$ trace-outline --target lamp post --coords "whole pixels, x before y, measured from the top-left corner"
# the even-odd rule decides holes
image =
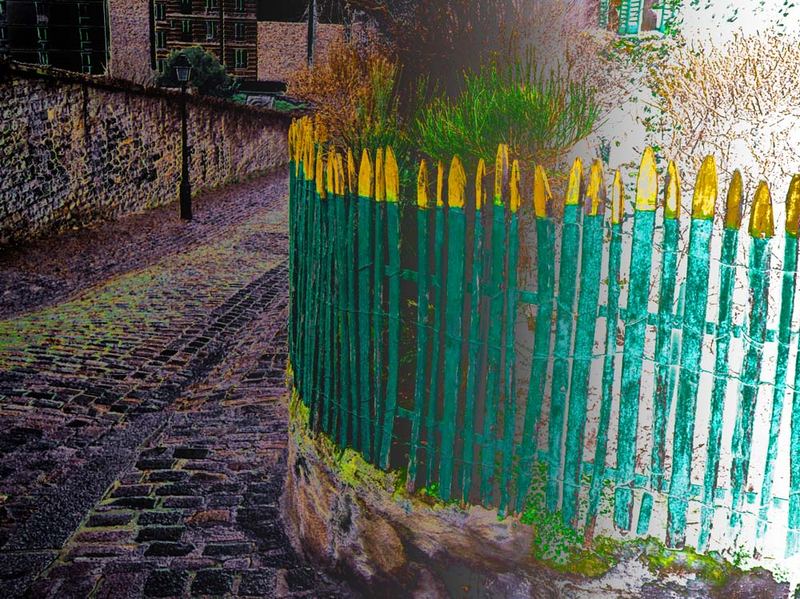
[[[180,187],[180,218],[184,220],[192,220],[191,197],[191,190],[189,174],[189,156],[188,139],[187,116],[187,85],[191,76],[192,67],[187,57],[183,53],[176,58],[174,65],[176,72],[176,76],[181,85],[182,140],[181,143],[182,165]]]

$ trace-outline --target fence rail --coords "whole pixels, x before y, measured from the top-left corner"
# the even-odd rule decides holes
[[[521,192],[521,167],[504,145],[498,149],[491,190],[483,160],[476,169],[473,193],[461,161],[454,157],[448,170],[438,163],[433,190],[427,162],[420,163],[416,203],[401,203],[397,163],[391,147],[356,159],[320,142],[308,118],[292,126],[290,178],[291,277],[290,356],[298,391],[310,409],[312,425],[380,467],[406,469],[408,488],[427,487],[445,500],[481,503],[506,513],[523,511],[540,488],[546,508],[589,536],[600,530],[658,536],[672,546],[756,551],[782,559],[800,552],[800,395],[795,385],[798,358],[795,307],[798,226],[800,222],[800,175],[792,179],[786,203],[785,235],[776,237],[770,188],[762,181],[752,200],[746,234],[741,234],[745,187],[737,170],[724,198],[719,198],[715,159],[706,157],[697,176],[687,220],[683,214],[678,166],[669,162],[661,189],[654,152],[645,150],[637,176],[633,215],[626,215],[625,187],[618,171],[608,189],[600,162],[586,172],[578,159],[570,172],[563,208],[557,211],[544,168],[533,169],[532,203]],[[534,266],[521,259],[521,240],[535,250]],[[530,269],[536,290],[525,289],[523,269]],[[782,246],[783,260],[776,269],[774,253]]]

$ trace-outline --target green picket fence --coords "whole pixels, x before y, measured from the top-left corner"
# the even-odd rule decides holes
[[[504,145],[498,149],[491,189],[483,160],[470,180],[457,157],[449,166],[420,164],[416,202],[401,204],[397,163],[390,147],[356,159],[320,142],[308,118],[295,123],[290,132],[290,359],[296,389],[310,409],[311,426],[380,467],[405,470],[409,490],[425,487],[445,501],[480,503],[506,514],[524,510],[534,488],[541,489],[546,509],[561,513],[565,523],[592,535],[607,503],[615,531],[662,537],[671,546],[734,547],[744,526],[755,526],[751,549],[792,554],[800,552],[800,394],[795,386],[798,354],[793,325],[800,208],[800,176],[793,178],[788,197],[779,291],[769,277],[777,244],[769,188],[761,182],[752,201],[747,232],[740,235],[745,189],[738,171],[730,183],[724,209],[715,222],[718,188],[715,160],[706,157],[697,176],[688,219],[683,219],[678,168],[670,162],[661,188],[653,151],[645,150],[637,178],[633,214],[625,214],[625,190],[619,171],[608,189],[600,162],[586,172],[578,159],[571,170],[562,210],[556,210],[544,168],[533,169],[532,202],[521,192],[521,170]],[[522,287],[520,208],[532,217],[535,290]],[[521,353],[519,310],[529,310],[532,350]],[[757,419],[757,403],[768,402],[765,422]],[[755,462],[752,448],[760,442],[768,450]],[[737,300],[736,278],[745,281],[744,300]],[[781,493],[775,493],[777,471],[785,472]],[[743,306],[745,318],[736,318],[736,306]],[[678,275],[685,260],[685,281]]]

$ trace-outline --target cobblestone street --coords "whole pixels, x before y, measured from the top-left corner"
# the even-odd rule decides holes
[[[277,509],[285,472],[286,436],[285,377],[287,292],[286,179],[277,174],[207,195],[197,201],[193,223],[178,223],[173,206],[37,244],[0,256],[0,281],[5,287],[0,305],[0,391],[0,586],[8,596],[53,597],[160,597],[198,595],[344,597],[349,591],[324,577],[292,550]]]

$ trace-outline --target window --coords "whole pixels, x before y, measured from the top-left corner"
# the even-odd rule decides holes
[[[216,39],[217,33],[217,28],[218,24],[217,21],[206,21],[206,40],[209,41]]]
[[[242,49],[235,49],[235,68],[239,68],[239,69],[247,67],[248,57],[247,51]]]
[[[90,42],[89,37],[89,30],[85,28],[81,28],[79,31],[79,36],[81,44],[86,43]]]
[[[157,68],[159,73],[164,73],[166,68],[166,59],[161,58],[157,60]]]
[[[181,0],[180,3],[180,9],[183,14],[191,14],[192,12],[192,1],[190,0]]]
[[[48,28],[40,26],[37,29],[37,38],[40,43],[46,43],[48,40]]]
[[[82,53],[81,55],[82,71],[85,73],[92,73],[91,54],[87,53]]]
[[[237,40],[243,40],[245,36],[245,23],[234,23],[234,38]]]
[[[244,4],[244,0],[235,0],[234,7],[234,11],[239,12],[244,12],[245,9]]]
[[[162,30],[156,30],[156,48],[161,49],[166,49],[166,31]]]
[[[181,32],[183,41],[192,41],[191,21],[187,19],[181,20]]]
[[[160,2],[155,4],[155,19],[158,21],[164,21],[166,18],[166,5]]]
[[[218,0],[206,0],[206,10],[217,10],[218,8]]]

